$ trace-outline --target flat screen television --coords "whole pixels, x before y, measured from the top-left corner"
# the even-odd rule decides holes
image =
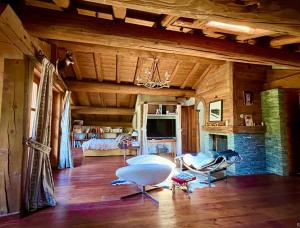
[[[147,122],[147,137],[150,138],[169,138],[176,137],[176,124],[175,119],[148,119]]]

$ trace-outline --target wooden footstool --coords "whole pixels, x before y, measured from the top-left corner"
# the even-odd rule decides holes
[[[189,183],[191,181],[195,180],[196,178],[197,177],[190,174],[182,172],[176,175],[171,178],[172,180],[172,196],[174,199],[175,193],[176,186],[177,188],[178,186],[181,190],[186,191],[188,198],[190,198]]]

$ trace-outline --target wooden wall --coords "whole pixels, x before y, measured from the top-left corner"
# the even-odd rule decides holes
[[[2,96],[3,88],[4,72],[4,59],[1,55],[0,58],[0,110],[1,110],[2,102]],[[0,121],[1,119],[1,111],[0,112]]]
[[[265,66],[246,64],[240,63],[234,63],[233,66],[233,121],[234,125],[244,125],[244,119],[240,118],[240,114],[251,114],[255,124],[261,124],[262,120],[261,103],[261,99],[260,94],[263,89],[264,84],[266,81],[267,69],[269,68]],[[248,106],[244,105],[244,91],[249,91],[253,92],[253,104]]]
[[[232,93],[233,95],[232,86],[233,88],[232,81],[232,63],[228,62],[226,64],[222,65],[214,71],[206,75],[202,81],[196,92],[197,100],[204,100],[206,107],[205,106],[206,113],[205,117],[206,121],[204,122],[208,122],[208,118],[209,104],[212,101],[219,100],[223,100],[223,121],[228,120],[230,126],[233,124],[233,114]]]
[[[289,176],[300,172],[300,142],[299,138],[300,126],[300,112],[299,95],[300,95],[299,91],[290,89],[286,89],[284,92],[284,100],[285,120],[284,120],[286,131],[286,140],[285,140],[287,148],[288,154],[288,170]]]
[[[22,164],[24,155],[23,140],[25,130],[24,127],[25,123],[29,122],[27,109],[25,108],[28,104],[27,87],[26,89],[30,70],[29,69],[29,61],[26,59],[22,60],[4,60],[4,75],[2,101],[0,128],[0,198],[0,214],[12,213],[20,211],[21,203],[21,188]]]

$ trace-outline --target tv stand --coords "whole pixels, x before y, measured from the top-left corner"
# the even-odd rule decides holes
[[[176,155],[176,139],[172,138],[168,138],[162,137],[164,138],[154,138],[148,139],[148,145],[149,147],[153,146],[157,146],[157,144],[171,144],[171,153],[174,158]],[[158,153],[158,151],[155,152]]]

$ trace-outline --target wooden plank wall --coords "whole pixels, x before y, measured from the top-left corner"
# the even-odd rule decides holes
[[[204,100],[206,106],[205,108],[206,112],[205,119],[207,123],[208,121],[209,102],[213,101],[223,99],[223,121],[228,120],[231,126],[233,122],[233,115],[232,92],[232,63],[228,62],[226,64],[222,65],[216,70],[211,73],[207,74],[201,83],[196,92],[197,100]]]
[[[4,73],[4,59],[1,55],[0,58],[0,121],[1,119],[1,114],[2,98],[3,87]]]
[[[29,121],[28,119],[24,119],[25,114],[24,109],[26,96],[25,91],[25,78],[28,77],[28,68],[29,64],[27,59],[22,60],[4,60],[4,70],[3,97],[6,101],[2,103],[0,127],[0,146],[1,144],[0,160],[0,214],[11,213],[20,211],[21,201],[21,178],[22,170],[23,148],[23,138],[24,134],[23,129],[24,122]]]
[[[286,131],[286,138],[285,142],[287,147],[288,155],[288,170],[289,176],[300,172],[300,142],[299,138],[300,122],[300,106],[299,101],[300,95],[299,91],[290,89],[285,89],[284,94],[284,102],[285,118],[284,122]]]
[[[233,121],[234,125],[244,125],[244,119],[240,117],[240,114],[251,114],[255,124],[261,124],[262,120],[261,103],[261,99],[260,94],[263,90],[263,86],[266,81],[267,69],[269,68],[265,66],[239,63],[233,63],[233,103],[234,117]],[[249,91],[253,92],[253,104],[248,106],[244,105],[244,95],[243,91]]]

